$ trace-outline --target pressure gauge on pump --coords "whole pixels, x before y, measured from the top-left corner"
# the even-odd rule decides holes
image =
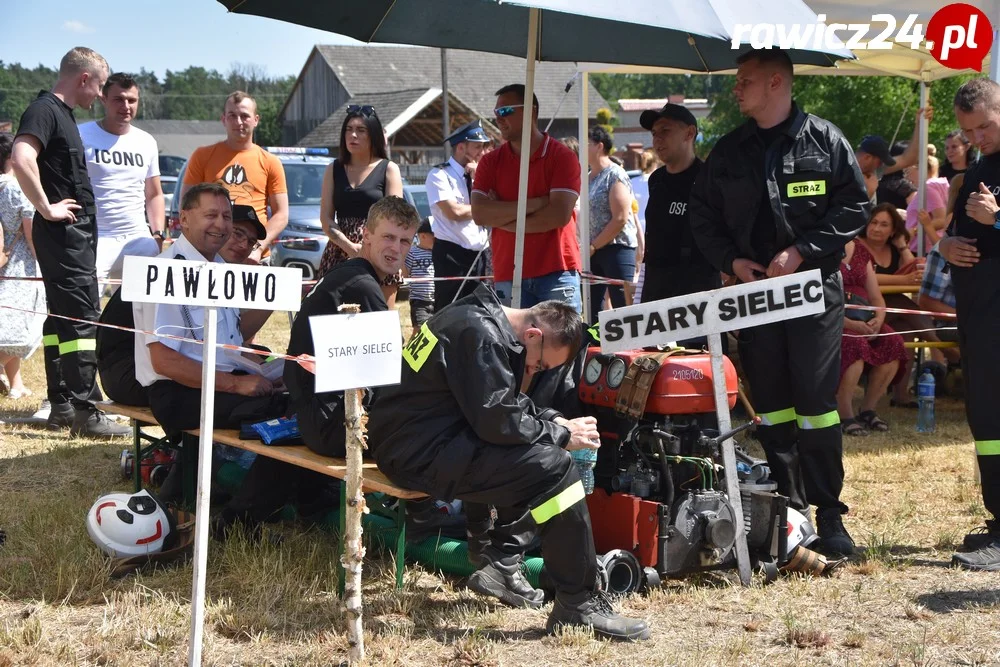
[[[617,357],[611,361],[608,367],[607,374],[607,383],[609,388],[616,389],[621,385],[625,377],[627,370],[626,362],[621,357]]]
[[[592,358],[585,367],[584,378],[586,383],[591,385],[596,384],[600,377],[602,369],[602,364],[598,358]]]

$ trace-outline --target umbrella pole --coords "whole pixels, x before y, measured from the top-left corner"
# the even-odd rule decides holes
[[[517,207],[516,234],[514,257],[514,269],[511,302],[513,308],[521,308],[521,287],[523,272],[524,238],[525,232],[529,160],[531,156],[531,143],[532,129],[535,64],[537,56],[537,48],[539,21],[539,9],[531,8],[529,12],[528,41],[525,72],[524,121],[522,126],[520,164]]]
[[[590,259],[589,196],[588,161],[585,149],[589,139],[589,76],[587,72],[581,72],[580,91],[579,142],[579,157],[581,173],[581,188],[579,200],[579,213],[577,218],[582,270],[586,272],[590,272]],[[589,302],[590,291],[583,280],[580,280],[581,292],[582,314],[585,322],[591,322],[590,318],[592,306]]]
[[[991,52],[991,57],[989,74],[991,79],[996,82],[1000,82],[1000,0],[994,0],[992,4],[992,11],[990,15],[990,19],[993,27],[993,42]]]
[[[918,112],[920,112],[918,138],[918,194],[919,210],[927,210],[926,194],[928,143],[928,122],[919,109],[926,109],[929,102],[929,90],[926,83],[921,81],[919,85],[920,102]],[[924,228],[919,223],[917,227],[918,251],[917,256],[922,258],[925,254]]]

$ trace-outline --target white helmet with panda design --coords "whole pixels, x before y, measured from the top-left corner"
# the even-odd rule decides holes
[[[787,553],[791,555],[797,545],[807,548],[820,538],[806,516],[790,506],[787,510]]]
[[[88,512],[87,527],[90,537],[101,550],[114,558],[127,558],[160,552],[173,529],[169,514],[159,500],[144,490],[134,494],[116,493],[105,495],[98,499]]]

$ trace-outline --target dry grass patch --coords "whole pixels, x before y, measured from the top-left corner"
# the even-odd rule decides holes
[[[368,664],[414,667],[445,665],[582,665],[654,667],[660,665],[984,665],[1000,661],[1000,593],[995,574],[963,572],[949,567],[951,551],[982,518],[982,505],[972,474],[972,446],[960,402],[938,401],[938,432],[930,437],[914,433],[915,412],[897,408],[879,411],[893,427],[890,433],[845,441],[845,501],[852,509],[844,520],[864,554],[832,578],[786,577],[771,585],[739,586],[733,573],[709,573],[668,582],[648,595],[618,601],[621,611],[650,621],[652,640],[626,645],[594,640],[588,632],[571,630],[545,637],[546,611],[511,610],[462,589],[460,580],[408,564],[403,591],[395,591],[393,560],[370,549],[363,576]],[[107,563],[85,534],[84,515],[99,494],[130,488],[118,473],[118,455],[130,443],[98,444],[30,427],[0,424],[0,526],[8,531],[8,543],[0,549],[0,667],[86,665],[182,665],[186,663],[192,569],[188,564],[117,580],[109,578]],[[335,535],[297,524],[274,526],[283,542],[251,544],[239,535],[224,544],[210,542],[205,665],[338,665],[348,649],[336,590]],[[277,350],[285,347],[287,319],[279,313],[257,339]],[[0,418],[35,411],[39,401],[0,399]],[[29,387],[44,389],[40,354],[25,364]]]

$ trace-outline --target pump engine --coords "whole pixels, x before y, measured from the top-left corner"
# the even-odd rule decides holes
[[[587,498],[598,553],[617,554],[615,564],[628,570],[602,572],[602,578],[616,592],[615,580],[634,581],[636,565],[642,567],[647,584],[660,577],[676,577],[693,571],[734,567],[739,524],[732,500],[727,494],[721,444],[731,436],[753,426],[752,422],[723,435],[717,431],[710,355],[703,353],[662,353],[637,350],[605,355],[591,347],[579,386],[579,399],[597,419],[602,442],[594,469],[595,489]],[[789,557],[787,499],[775,493],[777,484],[770,480],[766,463],[751,457],[737,445],[737,467],[744,528],[752,560],[774,570]],[[728,407],[734,407],[737,400],[737,375],[731,361],[723,357]],[[604,556],[602,565],[612,567]]]

